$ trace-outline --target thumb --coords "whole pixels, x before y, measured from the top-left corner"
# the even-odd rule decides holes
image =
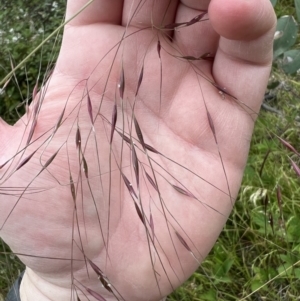
[[[209,15],[213,28],[217,31],[219,35],[227,39],[232,40],[248,41],[256,39],[262,36],[272,28],[276,23],[276,17],[270,0],[227,0],[225,5],[219,0],[212,0],[209,7]]]
[[[209,15],[211,23],[214,29],[220,36],[219,46],[216,54],[213,69],[214,78],[221,87],[228,88],[228,92],[233,95],[243,103],[251,114],[258,112],[261,104],[271,69],[273,52],[273,41],[276,24],[276,17],[270,0],[227,0],[225,6],[222,0],[212,0],[209,7]],[[234,88],[234,91],[229,91]]]

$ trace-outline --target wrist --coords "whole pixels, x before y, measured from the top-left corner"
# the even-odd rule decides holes
[[[19,294],[20,296],[20,301],[37,301],[35,300],[44,301],[53,301],[51,300],[60,301],[73,300],[72,298],[75,298],[74,300],[78,300],[74,297],[74,294],[72,295],[70,286],[69,288],[59,287],[48,282],[44,280],[31,270],[31,269],[27,268],[23,276],[22,274],[22,280],[20,284]],[[89,296],[87,300],[87,294],[80,294],[80,301],[88,301],[95,300],[93,297]],[[105,300],[110,301],[114,300],[105,296]],[[167,299],[166,297],[159,301],[166,301]]]
[[[90,295],[82,291],[79,286],[72,290],[72,286],[71,281],[66,280],[67,276],[60,280],[56,278],[60,276],[56,277],[53,281],[46,280],[42,277],[29,268],[27,267],[24,274],[20,287],[20,301],[54,301],[52,300],[59,301],[73,300],[88,301],[96,301],[96,299]],[[103,295],[106,301],[116,301],[116,298],[109,296]],[[61,282],[61,285],[56,284]],[[97,284],[99,281],[97,279]]]
[[[52,284],[46,281],[42,278],[37,275],[37,274],[27,267],[22,279],[20,286],[20,301],[33,301],[37,300],[42,301],[49,301],[54,300],[61,301],[70,300],[71,290],[66,288],[62,288]]]

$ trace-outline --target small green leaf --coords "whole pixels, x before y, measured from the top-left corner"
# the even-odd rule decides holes
[[[298,28],[298,26],[293,16],[284,16],[277,20],[277,26],[274,38],[274,46],[273,48],[274,60],[288,50],[295,44],[297,36]]]
[[[223,261],[219,267],[217,272],[216,273],[216,277],[220,278],[224,278],[226,277],[234,262],[234,259],[230,258],[228,258],[224,261]]]
[[[289,267],[291,267],[292,266],[288,264],[284,264],[280,266],[279,266],[277,270],[278,270],[278,273],[282,273],[284,275],[281,277],[287,276],[291,276],[293,272],[293,269]]]
[[[267,221],[268,217],[262,212],[253,211],[252,214],[251,219],[252,217],[252,221],[256,226],[260,227],[256,230],[259,233],[263,235],[268,234],[272,234],[272,229],[269,222]]]
[[[271,2],[273,6],[274,8],[277,2],[277,0],[271,0]]]
[[[284,56],[282,61],[281,66],[285,73],[290,74],[296,73],[300,68],[300,50],[289,50],[284,53]]]
[[[294,271],[294,273],[297,279],[300,279],[300,269],[298,268],[297,267]]]
[[[209,291],[203,293],[202,295],[201,293],[201,299],[207,301],[215,301],[219,300],[217,298],[217,292],[213,289],[212,289],[208,290]]]
[[[251,289],[252,291],[256,291],[258,289],[265,284],[261,281],[257,280],[253,280],[251,283]]]

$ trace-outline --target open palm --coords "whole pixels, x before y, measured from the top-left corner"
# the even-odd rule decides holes
[[[96,0],[65,26],[62,48],[55,69],[46,83],[35,97],[29,111],[12,127],[1,123],[1,164],[7,163],[1,168],[1,210],[0,214],[1,236],[28,267],[22,282],[21,293],[22,300],[128,300],[132,301],[160,300],[187,279],[211,249],[231,210],[241,182],[254,123],[269,75],[272,57],[272,42],[275,20],[270,0],[243,1],[227,0],[225,8],[222,0],[149,1],[118,0],[114,1]],[[71,17],[85,4],[85,0],[68,0],[67,19]]]

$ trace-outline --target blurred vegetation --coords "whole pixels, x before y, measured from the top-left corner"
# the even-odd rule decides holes
[[[56,27],[60,25],[64,17],[66,2],[65,0],[33,0],[29,1],[19,0],[12,1],[6,0],[0,0],[0,7],[0,81],[12,70],[12,66],[16,66],[19,63],[37,47]],[[16,106],[30,97],[33,88],[37,80],[42,81],[44,75],[56,58],[58,52],[61,39],[60,35],[45,44],[43,48],[33,55],[26,63],[23,68],[19,68],[16,75],[9,83],[4,92],[0,93],[0,116],[8,122],[13,123],[17,118]]]
[[[250,301],[288,301],[299,300],[300,288],[300,180],[291,166],[290,158],[300,166],[300,159],[277,139],[276,134],[300,151],[300,76],[297,72],[288,76],[276,59],[274,65],[262,110],[255,129],[249,159],[239,197],[230,218],[213,250],[197,272],[181,287],[168,297],[168,300],[185,301],[245,300]],[[0,0],[0,79],[4,78],[7,73],[26,56],[62,22],[65,9],[65,0],[17,1]],[[37,79],[41,82],[57,56],[61,35],[51,40],[26,63],[25,67],[20,69],[0,96],[0,116],[12,124],[17,117],[15,107],[21,102],[29,99]],[[23,268],[13,255],[0,254],[0,301],[17,275]],[[300,8],[300,0],[278,0],[275,7],[278,18],[285,15],[298,16],[295,4]],[[299,36],[291,47],[295,50],[299,49]],[[2,252],[9,250],[3,245]],[[284,58],[282,53],[277,59]]]

